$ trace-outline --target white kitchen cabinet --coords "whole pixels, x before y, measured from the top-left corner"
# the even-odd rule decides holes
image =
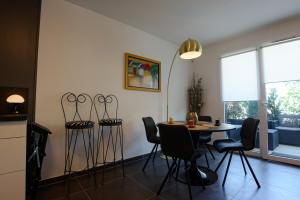
[[[0,124],[0,191],[1,199],[6,200],[25,200],[26,186],[26,141],[27,123],[26,119],[21,121],[1,121]]]

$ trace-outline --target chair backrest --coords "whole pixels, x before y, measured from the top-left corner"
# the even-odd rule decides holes
[[[186,126],[180,125],[175,125],[159,124],[158,126],[160,135],[161,145],[162,152],[166,155],[172,157],[174,157],[185,160],[189,160],[191,159],[194,152],[194,148],[191,136],[189,131]]]
[[[143,117],[142,119],[143,121],[146,133],[146,135],[148,142],[153,143],[156,141],[157,141],[157,133],[158,131],[155,123],[152,117]]]
[[[210,116],[198,116],[198,121],[212,122],[212,117]]]
[[[39,158],[40,165],[39,168],[41,168],[44,156],[46,155],[45,151],[48,137],[48,134],[51,134],[51,131],[47,128],[37,123],[31,122],[32,123],[28,124],[29,142],[28,147],[28,153],[29,157],[34,153],[36,153]],[[38,150],[38,152],[34,152],[37,148]],[[36,159],[36,157],[31,158],[34,159]]]
[[[93,102],[94,106],[98,120],[99,121],[103,119],[118,119],[118,115],[119,103],[118,99],[115,95],[111,94],[105,96],[102,94],[98,94],[94,96]]]
[[[45,127],[44,127],[39,124],[32,122],[28,124],[27,129],[27,159],[26,176],[26,180],[27,198],[25,199],[35,199],[36,192],[38,188],[39,182],[41,179],[41,171],[43,163],[44,156],[46,155],[45,152],[47,142],[48,134],[51,134],[50,130]]]
[[[254,148],[256,139],[256,134],[257,130],[260,120],[252,118],[248,118],[244,120],[240,131],[241,141],[244,146],[245,150],[251,150]]]
[[[77,95],[71,92],[66,92],[61,98],[61,105],[65,121],[65,122],[74,121],[89,121],[91,120],[91,116],[93,103],[92,99],[88,94],[84,93]]]

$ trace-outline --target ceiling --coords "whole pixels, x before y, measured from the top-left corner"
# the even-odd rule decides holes
[[[68,0],[68,1],[124,23],[176,44],[180,43],[184,40],[189,37],[197,39],[204,45],[206,45],[247,32],[293,17],[300,16],[300,0]]]

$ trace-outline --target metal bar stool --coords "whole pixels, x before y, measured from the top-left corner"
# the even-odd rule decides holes
[[[104,181],[105,164],[111,163],[116,164],[117,158],[118,148],[119,144],[120,156],[119,154],[121,160],[123,177],[125,177],[124,161],[123,144],[123,128],[122,124],[123,120],[118,117],[118,112],[119,104],[118,100],[116,96],[112,94],[105,96],[101,94],[97,94],[94,98],[93,102],[97,117],[99,126],[97,137],[96,147],[95,152],[95,167],[100,164],[103,165],[102,184]],[[107,161],[108,151],[110,147],[113,153],[112,161]],[[102,154],[102,163],[100,157],[100,150]]]
[[[83,170],[90,170],[90,162],[92,162],[91,168],[94,166],[94,161],[93,156],[94,152],[94,148],[92,144],[94,135],[94,123],[91,119],[91,114],[93,105],[92,98],[88,94],[82,93],[76,96],[74,93],[69,92],[64,94],[61,98],[61,105],[65,121],[65,158],[64,175],[67,175],[66,182],[68,191],[68,181],[70,174],[76,171],[72,169],[74,159],[74,155],[76,150],[80,144],[78,144],[78,140],[81,135],[84,149],[84,154],[86,162],[86,166]]]

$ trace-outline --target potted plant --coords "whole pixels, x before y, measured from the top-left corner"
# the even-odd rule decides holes
[[[201,110],[203,106],[203,93],[202,82],[202,78],[196,79],[194,74],[191,87],[188,90],[188,95],[189,109],[189,113],[187,117],[193,113],[193,112],[197,114],[197,116],[200,116]]]

